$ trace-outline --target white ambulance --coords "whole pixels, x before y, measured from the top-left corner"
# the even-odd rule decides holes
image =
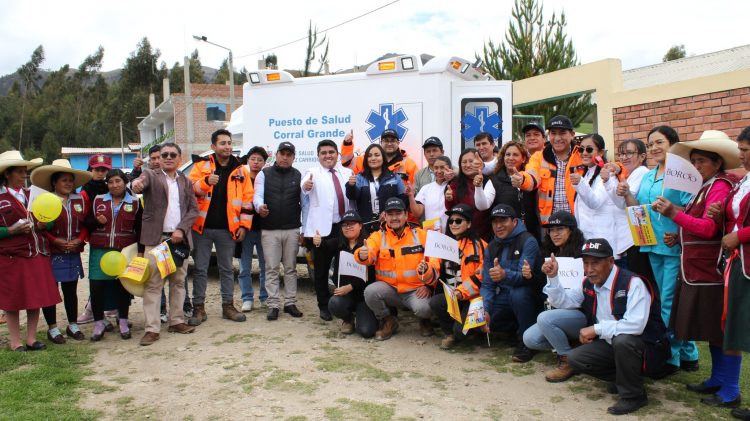
[[[355,154],[361,154],[370,143],[379,142],[380,134],[387,128],[396,130],[401,140],[401,147],[421,167],[425,165],[421,147],[423,141],[430,136],[439,136],[445,147],[445,153],[455,161],[464,148],[473,146],[473,137],[480,132],[488,132],[505,142],[511,139],[512,86],[510,81],[497,81],[477,70],[469,61],[455,57],[435,57],[423,65],[418,55],[404,55],[381,60],[370,65],[365,72],[301,78],[296,78],[287,72],[278,70],[261,70],[248,73],[248,81],[244,86],[243,106],[234,113],[228,128],[242,137],[242,154],[254,146],[263,146],[273,158],[277,144],[283,141],[292,142],[296,148],[295,167],[302,171],[317,163],[316,144],[323,139],[332,139],[338,144],[351,129],[354,135]]]

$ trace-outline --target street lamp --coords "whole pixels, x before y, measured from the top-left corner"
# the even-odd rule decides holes
[[[206,36],[201,36],[193,35],[194,40],[205,42],[223,49],[227,50],[229,53],[228,63],[229,71],[230,97],[230,108],[229,117],[231,114],[235,109],[235,95],[234,78],[233,55],[231,49],[221,45],[215,43],[208,40]]]

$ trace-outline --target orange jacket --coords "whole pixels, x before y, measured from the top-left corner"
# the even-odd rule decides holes
[[[392,229],[385,226],[379,230],[372,233],[364,244],[368,249],[368,256],[367,260],[360,260],[358,248],[354,253],[355,259],[362,264],[375,266],[375,276],[376,280],[385,282],[394,287],[398,293],[404,293],[415,290],[420,287],[426,285],[434,288],[437,282],[437,275],[440,265],[440,259],[430,258],[427,262],[430,268],[421,279],[416,270],[420,262],[424,260],[424,245],[426,241],[426,233],[423,229],[407,225],[399,237]]]
[[[524,171],[520,173],[525,177],[520,189],[528,191],[538,190],[538,205],[542,224],[546,224],[552,212],[556,177],[565,177],[565,186],[566,196],[571,212],[574,213],[575,189],[570,180],[571,168],[575,171],[577,166],[582,164],[578,146],[572,147],[570,156],[565,169],[558,169],[555,162],[555,156],[553,151],[551,145],[547,145],[542,151],[535,152],[531,157]]]
[[[484,240],[478,239],[475,241],[467,238],[459,240],[459,248],[461,255],[461,264],[460,268],[461,274],[461,284],[456,286],[456,290],[461,294],[459,299],[468,301],[480,295],[480,288],[482,280],[482,271],[484,254],[487,244]]]
[[[408,177],[408,182],[413,186],[415,182],[415,177],[419,169],[416,163],[406,155],[406,151],[401,150],[401,157],[397,157],[392,161],[386,163],[390,171],[397,173],[406,173]],[[341,148],[341,161],[343,166],[351,169],[356,174],[361,174],[364,170],[364,155],[354,156],[354,142],[349,144],[342,143]]]
[[[234,239],[238,238],[240,228],[251,229],[253,208],[252,204],[254,192],[253,186],[249,171],[245,165],[240,164],[232,171],[227,182],[227,218],[229,229]],[[215,155],[213,154],[195,163],[190,173],[189,178],[193,184],[199,210],[199,214],[192,227],[195,232],[202,233],[212,196],[213,186],[207,183],[207,179],[215,170]],[[233,155],[230,159],[237,159]]]

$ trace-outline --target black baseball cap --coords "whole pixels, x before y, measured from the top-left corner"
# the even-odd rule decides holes
[[[607,240],[602,238],[595,238],[586,241],[582,247],[581,254],[583,256],[589,256],[601,258],[613,257],[613,250]]]
[[[524,134],[530,130],[538,130],[543,135],[545,134],[545,130],[539,122],[531,122],[522,127],[522,132]]]
[[[570,130],[574,130],[573,124],[569,117],[562,115],[558,115],[551,118],[547,124],[547,130],[556,128]]]
[[[473,217],[473,213],[470,206],[466,204],[458,204],[449,210],[444,213],[449,216],[456,214],[462,216],[465,220],[471,221]]]
[[[392,137],[398,140],[400,140],[400,139],[396,130],[392,129],[388,128],[390,129],[386,129],[381,133],[380,137],[381,141],[384,138],[388,137]]]
[[[178,244],[174,244],[170,238],[166,241],[169,246],[172,257],[177,267],[182,267],[184,261],[188,258],[190,253],[190,249],[187,245],[185,241]]]
[[[443,147],[443,144],[439,138],[434,136],[427,138],[422,145],[423,149],[430,146],[436,146],[440,148],[442,151]]]
[[[384,211],[397,210],[404,211],[406,210],[404,202],[400,199],[396,197],[392,197],[387,200],[384,209]]]
[[[277,151],[288,150],[292,152],[294,155],[295,151],[295,147],[292,143],[288,142],[281,142],[278,147],[277,150]]]
[[[516,213],[514,209],[510,206],[505,204],[499,204],[492,209],[490,218],[504,217],[517,218]]]
[[[552,214],[547,222],[544,226],[549,228],[550,227],[563,226],[567,227],[576,228],[577,226],[577,222],[574,216],[570,212],[564,211],[559,211]]]
[[[341,222],[349,222],[351,221],[356,222],[360,222],[361,224],[362,220],[361,217],[356,210],[348,210],[343,216],[341,220]]]

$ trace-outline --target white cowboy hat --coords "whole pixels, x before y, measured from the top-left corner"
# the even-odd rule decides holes
[[[20,152],[16,150],[10,150],[0,154],[0,173],[11,167],[26,167],[27,170],[30,170],[42,164],[43,162],[41,158],[37,158],[30,160],[24,160]]]
[[[670,148],[669,152],[680,156],[690,161],[690,154],[693,149],[697,149],[716,153],[722,158],[725,170],[730,170],[740,167],[739,152],[738,144],[723,132],[715,130],[708,130],[703,132],[698,140],[690,141],[683,141],[675,144]]]
[[[73,169],[70,163],[67,159],[58,159],[53,161],[51,165],[46,165],[36,168],[30,175],[31,184],[51,192],[54,190],[51,180],[51,176],[55,173],[60,172],[73,174],[74,178],[74,189],[82,186],[92,178],[92,174],[90,172],[81,170]]]

